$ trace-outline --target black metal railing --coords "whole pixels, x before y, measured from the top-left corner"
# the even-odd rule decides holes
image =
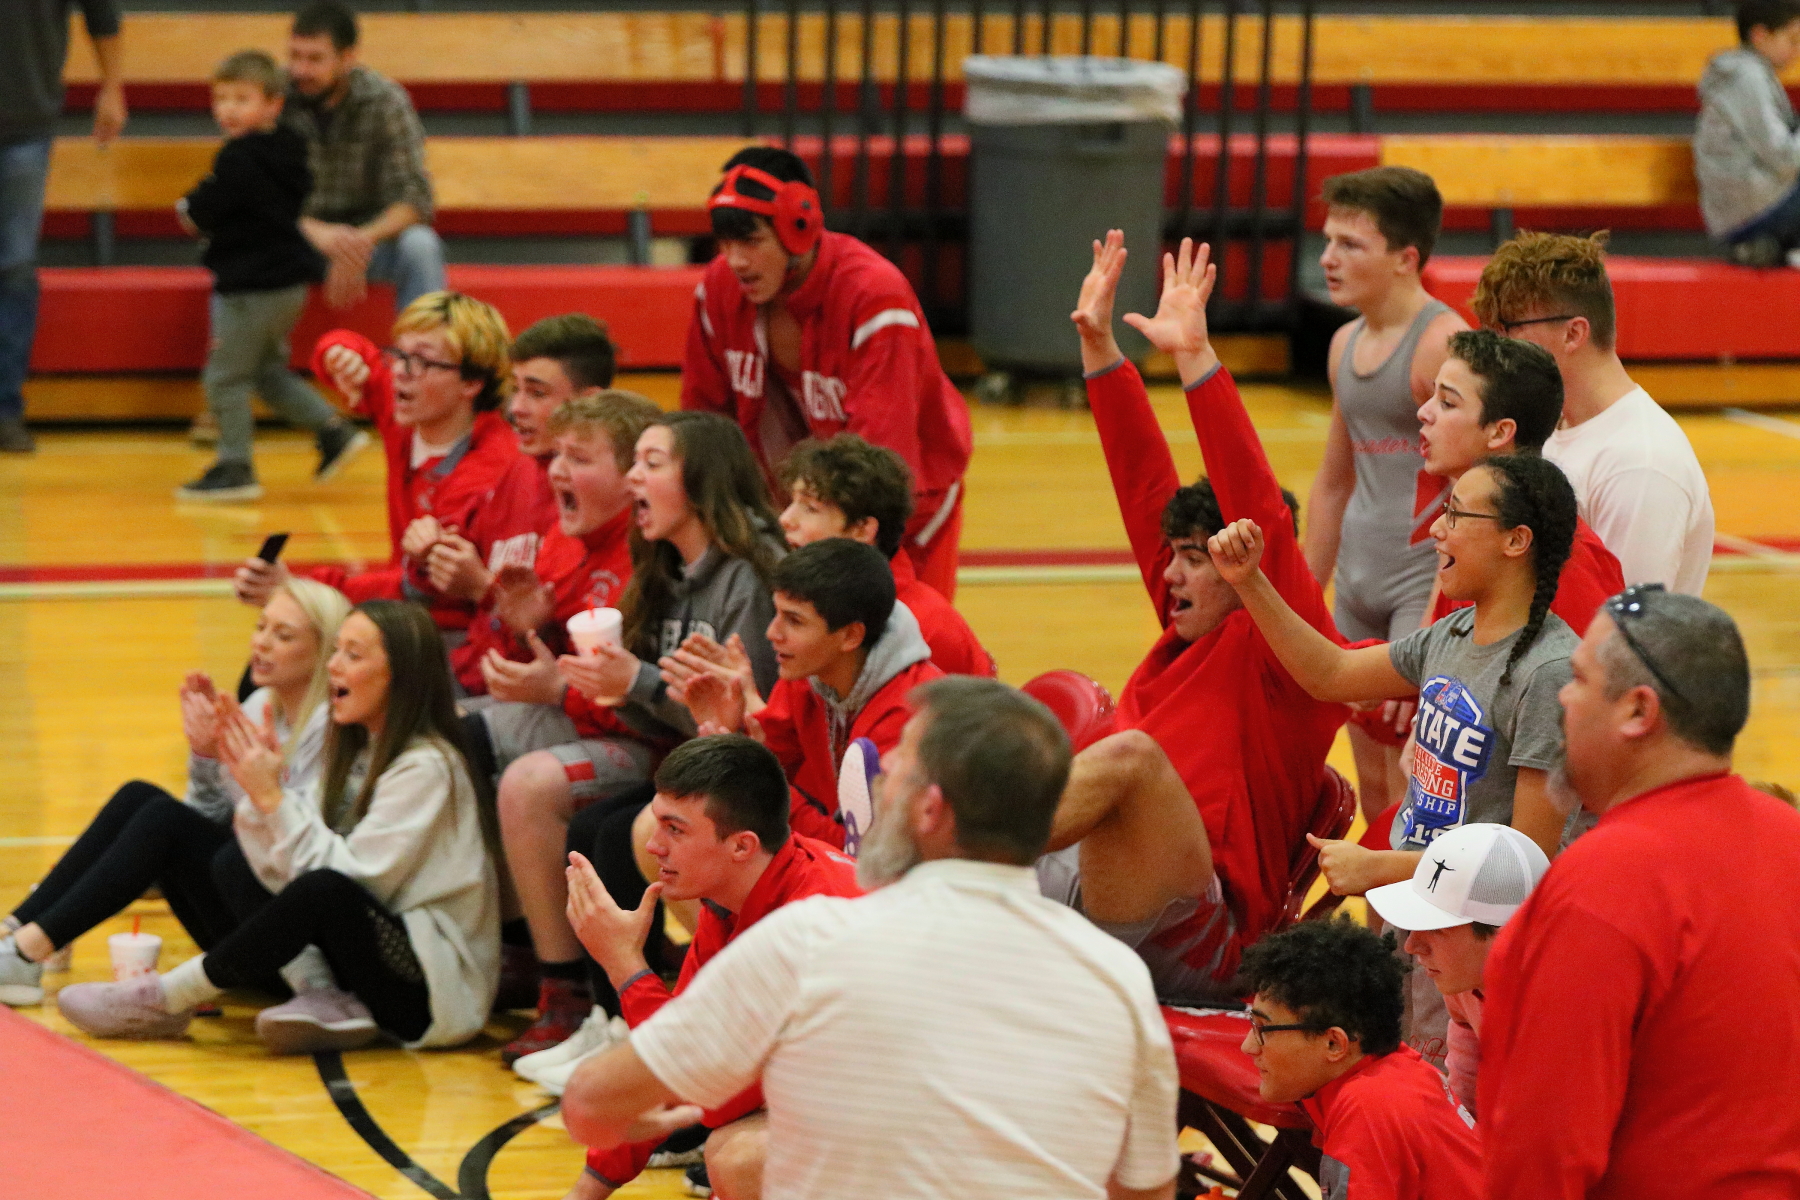
[[[1221,330],[1286,330],[1294,321],[1308,193],[1308,139],[1312,102],[1314,0],[1276,7],[1273,0],[1116,0],[969,0],[960,8],[933,0],[744,0],[742,133],[775,138],[813,163],[831,227],[876,244],[911,276],[936,327],[951,334],[966,329],[964,246],[967,137],[962,120],[962,54],[1096,54],[1169,62],[1187,74],[1188,90],[1170,160],[1163,233],[1171,242],[1187,235],[1212,242],[1221,272],[1212,318]]]

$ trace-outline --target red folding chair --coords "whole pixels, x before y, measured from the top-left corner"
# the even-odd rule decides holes
[[[1046,672],[1025,683],[1022,690],[1047,706],[1068,732],[1073,750],[1077,752],[1115,731],[1116,706],[1109,692],[1098,682],[1076,671],[1063,669]]]
[[[1325,841],[1344,838],[1353,823],[1357,808],[1357,794],[1352,784],[1333,768],[1326,765],[1324,779],[1308,829],[1313,835]],[[1289,894],[1281,927],[1305,919],[1317,919],[1328,916],[1336,910],[1343,898],[1328,892],[1309,909],[1305,899],[1319,875],[1319,855],[1317,849],[1303,839],[1295,849],[1290,869]]]
[[[1316,1178],[1321,1155],[1311,1142],[1312,1125],[1301,1109],[1291,1104],[1273,1104],[1260,1098],[1256,1066],[1240,1047],[1251,1026],[1248,1013],[1163,1008],[1163,1014],[1170,1028],[1181,1085],[1178,1120],[1206,1136],[1231,1170],[1227,1172],[1184,1155],[1176,1192],[1183,1197],[1199,1195],[1216,1182],[1237,1191],[1239,1200],[1303,1200],[1305,1193],[1289,1171],[1297,1167]],[[1274,1140],[1266,1142],[1250,1125],[1251,1120],[1276,1129]]]

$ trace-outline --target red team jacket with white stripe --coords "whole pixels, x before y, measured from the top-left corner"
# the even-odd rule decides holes
[[[966,405],[941,368],[931,334],[912,288],[898,269],[870,247],[848,235],[825,232],[809,276],[784,303],[802,326],[801,371],[787,386],[813,438],[827,439],[846,430],[902,455],[914,477],[915,512],[907,531],[909,541],[928,542],[954,506],[973,445]],[[760,435],[770,363],[764,320],[722,257],[713,261],[698,289],[683,369],[682,408],[720,412],[737,420],[760,459],[766,458]],[[771,476],[776,463],[763,461]]]

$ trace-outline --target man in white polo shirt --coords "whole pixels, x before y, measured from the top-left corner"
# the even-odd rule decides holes
[[[788,1200],[881,1196],[885,1200],[1173,1198],[1177,1161],[1175,1108],[1178,1084],[1170,1041],[1142,960],[1075,912],[1038,895],[1032,864],[1042,852],[1069,769],[1068,739],[1047,708],[995,680],[951,676],[916,690],[917,712],[884,762],[875,823],[859,859],[859,877],[879,890],[861,899],[809,898],[770,914],[714,958],[682,993],[615,1047],[580,1068],[563,1098],[563,1117],[572,1136],[599,1149],[691,1118],[672,1101],[717,1105],[760,1077],[768,1107],[769,1145],[763,1193]]]
[[[1483,324],[1501,333],[1537,344],[1555,356],[1564,382],[1563,421],[1544,446],[1543,455],[1563,469],[1576,493],[1580,514],[1619,560],[1626,584],[1663,583],[1669,590],[1700,596],[1709,569],[1714,537],[1714,513],[1707,481],[1688,439],[1676,421],[1630,378],[1616,351],[1616,311],[1603,257],[1604,239],[1525,232],[1502,246],[1484,269],[1471,305]]]

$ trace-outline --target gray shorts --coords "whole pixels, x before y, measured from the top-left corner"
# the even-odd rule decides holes
[[[1173,900],[1158,914],[1142,921],[1124,923],[1093,921],[1094,926],[1134,949],[1148,966],[1157,997],[1163,1003],[1187,1007],[1235,1006],[1238,998],[1230,991],[1230,980],[1215,979],[1235,923],[1223,899],[1222,887],[1215,872],[1203,895]],[[1086,915],[1082,905],[1079,863],[1079,844],[1043,856],[1035,863],[1040,894]],[[1203,966],[1192,966],[1185,957],[1196,948],[1211,941],[1219,946]],[[1209,915],[1202,921],[1193,920],[1204,911]],[[1164,936],[1180,930],[1175,938]]]
[[[1333,605],[1333,619],[1339,631],[1349,641],[1372,639],[1393,642],[1421,628],[1430,592],[1431,579],[1427,578],[1424,592],[1410,591],[1397,594],[1385,589],[1373,596],[1360,595],[1354,587],[1347,587],[1340,575]]]
[[[477,708],[488,729],[498,770],[503,774],[512,761],[537,750],[549,750],[562,764],[577,808],[649,780],[655,759],[651,748],[630,738],[581,738],[572,720],[562,709],[546,705],[498,701]]]

